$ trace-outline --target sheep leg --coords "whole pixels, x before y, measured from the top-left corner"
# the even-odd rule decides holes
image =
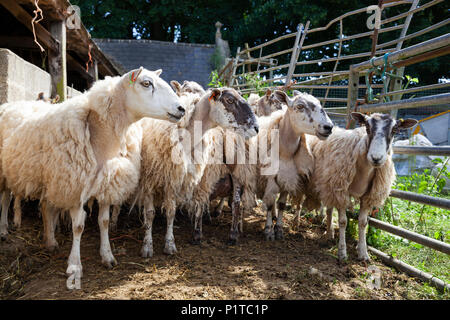
[[[20,196],[16,196],[14,200],[14,221],[13,219],[14,227],[17,228],[17,229],[21,227],[21,221],[22,213],[21,202],[22,198]]]
[[[0,236],[1,240],[6,240],[8,233],[8,211],[11,199],[11,192],[7,191],[3,191],[2,198],[2,209],[0,221]]]
[[[153,203],[153,197],[145,198],[144,205],[144,219],[145,235],[141,251],[141,257],[148,258],[153,256],[153,251],[152,230],[152,226],[155,215],[155,209]]]
[[[111,268],[118,264],[112,253],[110,245],[108,229],[109,229],[110,208],[110,204],[103,204],[99,205],[98,222],[99,227],[100,231],[100,255],[102,259],[102,264],[104,264],[107,268]]]
[[[202,217],[203,215],[202,208],[199,206],[196,211],[195,216],[194,226],[193,239],[193,244],[199,245],[201,243],[202,235]]]
[[[82,266],[81,262],[80,249],[81,237],[84,230],[86,213],[81,205],[80,207],[71,209],[70,214],[72,221],[72,227],[73,239],[71,251],[68,261],[68,267],[66,273],[68,276],[67,282],[66,284],[68,289],[81,289]]]
[[[272,178],[268,181],[264,195],[262,200],[265,205],[267,210],[266,221],[264,232],[266,240],[274,240],[275,238],[273,226],[273,218],[271,217],[276,217],[276,197],[279,192],[279,188],[274,179]]]
[[[327,218],[327,226],[326,235],[328,239],[334,239],[334,229],[332,224],[333,214],[332,216],[333,208],[332,206],[331,208],[327,208],[326,212]]]
[[[231,205],[232,213],[232,221],[231,228],[229,236],[228,244],[230,245],[234,245],[236,244],[238,240],[239,231],[240,215],[241,217],[240,205],[242,192],[242,188],[240,184],[235,180],[233,178],[233,193]]]
[[[285,208],[288,194],[287,192],[283,191],[282,193],[281,191],[278,201],[278,214],[276,223],[274,227],[275,238],[276,240],[280,240],[284,238],[283,231],[283,212]]]
[[[111,207],[113,208],[112,211],[110,227],[111,231],[116,232],[117,230],[118,217],[120,213],[120,206],[115,205],[115,206]]]
[[[357,249],[358,253],[358,259],[362,260],[363,261],[369,261],[370,259],[367,251],[366,236],[366,228],[368,221],[368,216],[370,209],[366,206],[362,205],[359,213],[358,222],[358,233],[359,233]]]
[[[170,201],[169,205],[166,208],[167,229],[166,231],[165,242],[164,253],[171,255],[175,254],[177,251],[175,243],[175,241],[173,233],[173,227],[176,211],[176,205],[174,201]]]
[[[55,233],[56,225],[58,221],[58,212],[56,208],[49,204],[44,200],[43,200],[41,204],[43,224],[44,230],[44,237],[45,247],[51,252],[55,251],[59,247],[55,237]]]
[[[338,209],[339,217],[339,233],[338,254],[338,258],[341,262],[347,259],[346,243],[345,234],[346,229],[347,225],[347,219],[346,212],[345,208],[343,209]]]
[[[222,197],[218,205],[214,210],[214,212],[210,215],[213,217],[217,217],[221,216],[223,209],[223,208],[225,201],[225,197]]]

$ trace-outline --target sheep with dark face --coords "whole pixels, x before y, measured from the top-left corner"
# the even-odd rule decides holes
[[[338,257],[340,261],[347,258],[345,235],[345,231],[347,223],[346,209],[352,206],[351,197],[360,201],[359,221],[358,259],[369,260],[366,243],[366,235],[367,217],[372,208],[382,206],[389,195],[395,176],[395,171],[392,159],[392,139],[394,134],[400,130],[412,127],[418,122],[414,119],[396,120],[389,115],[376,113],[370,116],[355,112],[351,115],[362,127],[351,130],[335,129],[330,137],[326,140],[322,141],[312,136],[307,137],[314,159],[314,168],[308,189],[305,205],[308,209],[318,209],[321,203],[328,208],[327,213],[327,232],[329,237],[333,237],[331,209],[336,208],[339,214],[339,234]]]
[[[176,208],[183,206],[192,211],[204,206],[208,198],[194,196],[194,191],[202,178],[211,154],[209,147],[212,143],[208,133],[218,127],[231,130],[245,137],[251,137],[257,134],[258,124],[246,101],[234,89],[228,88],[210,89],[200,97],[195,94],[183,94],[179,92],[180,98],[184,103],[187,113],[178,126],[164,122],[148,119],[141,122],[144,131],[142,143],[142,168],[139,189],[139,198],[144,207],[144,223],[146,232],[141,254],[144,258],[153,256],[152,225],[155,213],[155,208],[160,206],[165,210],[167,221],[167,228],[164,251],[167,254],[173,254],[177,252],[173,231],[173,225]],[[177,134],[180,128],[184,129],[186,136]],[[188,141],[194,142],[186,147],[184,143]],[[179,155],[176,162],[173,157],[174,154]],[[203,146],[203,150],[199,151],[199,146]],[[197,132],[199,140],[195,139]],[[201,131],[196,131],[199,126]]]

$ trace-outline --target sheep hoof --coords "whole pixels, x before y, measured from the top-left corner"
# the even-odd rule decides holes
[[[338,252],[338,257],[339,263],[343,263],[347,262],[348,258],[346,253],[344,252],[345,253]]]
[[[231,230],[227,244],[232,246],[237,244],[238,238],[238,231],[236,230],[232,231]]]
[[[144,245],[141,249],[141,257],[144,258],[151,258],[153,255],[153,250],[152,246],[146,246]]]
[[[164,252],[165,254],[172,255],[176,253],[177,251],[174,240],[166,240],[165,249],[164,247]]]
[[[58,243],[47,243],[45,246],[47,250],[51,253],[53,253],[57,251],[58,251],[59,248]]]
[[[193,234],[192,244],[196,245],[200,245],[201,243],[202,236],[199,230],[195,230]]]
[[[3,230],[1,231],[0,232],[0,237],[1,241],[3,241],[7,240],[8,235],[8,231],[7,230]]]
[[[108,258],[103,258],[102,260],[102,264],[109,269],[111,269],[115,266],[118,265],[117,260],[112,256]]]
[[[275,238],[276,240],[280,240],[284,239],[284,237],[282,227],[276,225],[274,228]]]
[[[66,274],[68,275],[68,279],[67,280],[66,285],[69,290],[77,289],[81,289],[82,265],[69,264],[68,269],[67,267]]]
[[[275,237],[273,228],[266,227],[264,231],[266,241],[271,241],[275,240]]]
[[[370,257],[369,257],[367,252],[363,254],[358,254],[358,260],[365,262],[369,262],[370,261]]]

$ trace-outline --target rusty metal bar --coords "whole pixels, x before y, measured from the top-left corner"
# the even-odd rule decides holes
[[[401,199],[415,202],[427,205],[429,205],[445,209],[450,210],[450,200],[442,198],[434,197],[415,193],[406,191],[395,190],[391,190],[390,196],[393,197]]]
[[[449,54],[450,52],[450,45],[447,45],[447,46],[417,55],[413,57],[394,63],[392,64],[397,68],[398,68],[425,61],[445,55]]]
[[[450,45],[450,33],[434,38],[404,49],[396,51],[392,53],[388,56],[387,61],[390,62],[396,61],[408,58],[412,56],[420,54],[444,47]],[[384,64],[384,57],[379,57],[352,66],[355,71],[360,71],[371,68],[374,66],[380,66]]]
[[[393,45],[419,36],[439,28],[446,25],[450,22],[450,18],[447,19],[442,21],[431,26],[411,34],[404,36],[401,37],[395,40],[390,41],[377,45],[377,49],[380,49],[384,47]]]
[[[363,112],[384,112],[397,109],[415,108],[425,106],[438,105],[443,104],[450,103],[450,93],[442,93],[444,94],[433,95],[422,97],[410,99],[394,101],[384,103],[372,104],[366,104],[359,107]]]
[[[393,95],[411,93],[421,91],[425,91],[430,90],[443,88],[450,87],[450,83],[438,83],[440,84],[436,84],[418,87],[410,88],[407,89],[394,91],[390,92],[380,95],[380,97]]]
[[[398,154],[421,155],[446,156],[450,156],[450,146],[434,146],[430,147],[416,146],[393,146],[393,149],[394,153]]]
[[[368,220],[368,224],[379,229],[387,232],[401,237],[420,244],[433,249],[444,253],[450,255],[450,244],[422,235],[418,233],[407,230],[397,226],[395,226],[377,219],[369,217]]]
[[[396,268],[399,270],[404,272],[412,276],[420,279],[423,281],[428,282],[442,292],[445,291],[450,291],[450,285],[445,282],[444,281],[418,269],[392,257],[368,245],[368,250],[383,261],[383,262]]]

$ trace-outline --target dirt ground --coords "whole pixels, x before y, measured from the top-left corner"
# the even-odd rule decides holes
[[[171,257],[163,253],[165,226],[165,217],[160,214],[155,218],[153,234],[154,256],[148,259],[141,258],[139,254],[144,232],[137,213],[122,213],[119,219],[118,231],[110,234],[112,248],[119,265],[108,271],[102,264],[99,254],[99,237],[96,213],[87,217],[81,245],[83,276],[80,290],[69,291],[66,287],[65,271],[71,246],[71,231],[58,232],[57,237],[60,247],[56,253],[49,253],[42,244],[42,222],[37,216],[37,207],[28,205],[24,210],[22,229],[11,231],[8,240],[0,242],[0,299],[313,299],[408,299],[416,297],[415,292],[421,283],[374,260],[368,265],[356,260],[356,242],[348,238],[349,261],[344,264],[338,264],[336,259],[337,249],[336,243],[325,241],[322,236],[324,228],[303,217],[297,230],[294,226],[292,214],[285,214],[285,239],[269,242],[263,238],[264,217],[259,209],[245,219],[244,234],[236,246],[226,245],[231,217],[228,213],[203,226],[203,241],[201,245],[191,245],[192,226],[189,219],[181,214],[177,216],[174,231],[178,253]],[[368,270],[369,266],[376,266],[381,272],[381,289],[371,289]]]

